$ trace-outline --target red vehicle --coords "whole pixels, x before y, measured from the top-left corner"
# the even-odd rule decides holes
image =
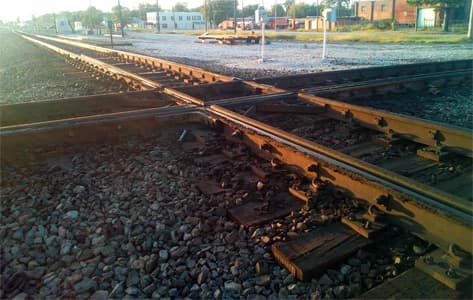
[[[270,17],[269,16],[268,21],[265,25],[265,28],[270,29],[287,29],[288,27],[289,22],[287,17]]]
[[[225,20],[221,22],[218,26],[218,28],[222,30],[233,29],[234,27],[233,20]]]

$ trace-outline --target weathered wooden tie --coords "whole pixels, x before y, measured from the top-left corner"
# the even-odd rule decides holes
[[[352,254],[353,253],[371,243],[371,241],[361,236],[340,223],[335,223],[328,226],[319,228],[290,241],[277,243],[272,246],[272,251],[277,261],[285,267],[297,278],[302,281],[307,281],[326,270],[327,268]]]

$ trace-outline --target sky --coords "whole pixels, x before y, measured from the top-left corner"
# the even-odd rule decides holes
[[[16,21],[17,17],[22,21],[30,20],[32,15],[38,16],[43,14],[64,11],[77,11],[86,10],[89,5],[91,5],[105,12],[109,12],[113,6],[117,6],[118,0],[0,0],[0,20],[7,21]],[[170,9],[177,2],[187,3],[188,8],[193,8],[202,5],[205,0],[158,0],[161,8],[166,9]],[[132,9],[137,8],[140,3],[156,3],[156,0],[119,0],[122,6]],[[241,6],[241,1],[244,1],[244,5],[257,4],[262,3],[264,0],[238,0],[239,6]],[[273,5],[275,0],[267,0],[268,5]],[[285,0],[276,0],[279,4]]]

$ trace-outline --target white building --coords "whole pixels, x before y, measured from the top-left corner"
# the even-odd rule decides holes
[[[161,30],[197,30],[205,28],[205,21],[203,17],[200,12],[181,12],[163,11],[159,11],[159,22]],[[156,28],[157,12],[147,12],[147,24],[152,25]]]

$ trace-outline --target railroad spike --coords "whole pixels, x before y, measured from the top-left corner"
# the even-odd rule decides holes
[[[243,134],[242,131],[237,129],[238,130],[233,131],[231,135],[236,138],[241,139],[243,138]]]
[[[386,209],[386,210],[390,211],[391,209],[390,204],[392,197],[389,195],[381,195],[376,198],[376,203],[380,205],[385,207]]]
[[[308,172],[318,173],[319,171],[319,165],[317,164],[312,164],[308,166],[307,169]]]

